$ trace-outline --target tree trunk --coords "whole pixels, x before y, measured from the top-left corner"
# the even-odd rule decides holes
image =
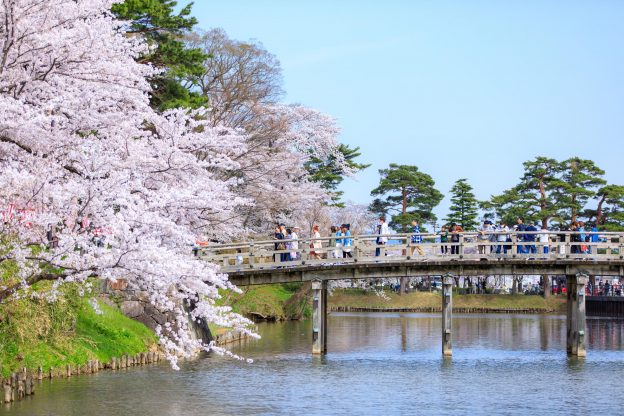
[[[546,299],[550,297],[552,292],[552,280],[550,275],[542,275],[542,287],[544,291],[544,298]]]
[[[512,295],[517,295],[518,293],[518,282],[516,278],[517,277],[513,277],[512,290]]]
[[[400,280],[400,284],[399,295],[402,295],[407,292],[408,278],[406,277],[401,277]]]
[[[405,221],[405,215],[407,211],[407,190],[403,188],[402,193],[402,198],[403,196],[402,205],[402,210],[403,222],[402,227],[403,233],[407,233],[407,227]]]

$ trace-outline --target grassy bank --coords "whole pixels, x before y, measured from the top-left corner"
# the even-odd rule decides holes
[[[239,294],[231,292],[223,292],[220,304],[231,306],[235,312],[254,319],[279,320],[299,319],[303,317],[307,317],[311,315],[311,309],[308,300],[309,288],[309,284],[298,283],[296,284],[283,284],[250,286],[241,288],[243,292]]]
[[[56,302],[49,302],[44,299],[26,298],[0,304],[0,373],[6,376],[11,372],[23,367],[34,369],[41,365],[46,372],[50,367],[58,368],[69,364],[73,365],[84,364],[93,358],[107,363],[113,357],[118,357],[125,353],[134,354],[145,351],[156,344],[157,340],[155,334],[142,324],[126,317],[116,308],[99,301],[102,314],[97,314],[86,298],[79,295],[80,288],[72,284],[64,285],[62,295]],[[49,287],[49,282],[44,282],[37,286],[38,292],[45,292]]]
[[[335,290],[328,300],[330,307],[386,309],[422,309],[441,308],[441,297],[440,293],[422,292],[413,292],[400,296],[395,293],[386,293],[388,300],[384,299],[376,294],[355,289]],[[546,299],[539,296],[517,295],[459,295],[453,294],[453,307],[459,309],[479,309],[488,311],[520,309],[538,312],[565,312],[565,299],[561,297],[553,297]]]

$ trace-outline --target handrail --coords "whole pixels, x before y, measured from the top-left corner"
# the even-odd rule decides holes
[[[222,271],[239,270],[247,268],[282,268],[294,266],[319,264],[328,265],[349,262],[376,262],[389,260],[426,261],[433,259],[492,259],[517,258],[530,260],[535,259],[624,259],[624,233],[608,232],[539,231],[489,231],[484,233],[468,232],[449,234],[447,241],[441,242],[439,233],[409,233],[378,235],[330,236],[311,238],[257,240],[224,244],[217,244],[196,248],[197,254],[220,266]],[[574,241],[574,235],[592,236],[599,235],[598,241]],[[378,237],[387,237],[387,244],[378,244]],[[420,236],[421,242],[412,241],[414,236]],[[500,235],[506,236],[505,241],[498,241]],[[524,239],[528,235],[536,235],[533,239]],[[538,237],[548,235],[547,242]],[[349,240],[351,244],[341,245],[345,240]]]

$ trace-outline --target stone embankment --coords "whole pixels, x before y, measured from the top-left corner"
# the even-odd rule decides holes
[[[125,354],[120,357],[113,357],[110,362],[104,363],[98,360],[89,360],[85,366],[78,365],[74,367],[68,364],[63,368],[51,368],[45,372],[40,366],[36,371],[30,371],[25,368],[18,372],[13,373],[5,379],[0,376],[0,383],[3,392],[2,401],[6,403],[14,402],[35,394],[36,381],[40,381],[44,379],[65,378],[81,375],[95,374],[102,370],[118,370],[132,367],[152,364],[160,362],[163,358],[161,353],[156,351],[150,351],[133,355]]]

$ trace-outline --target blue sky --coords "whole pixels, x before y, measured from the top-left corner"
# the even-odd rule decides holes
[[[439,190],[447,195],[455,179],[466,177],[482,200],[515,184],[522,172],[522,162],[541,155],[562,159],[575,156],[591,159],[606,171],[607,181],[624,185],[622,133],[624,129],[624,1],[550,1],[546,0],[498,1],[325,1],[231,0],[218,2],[197,0],[193,10],[201,28],[223,27],[233,39],[257,39],[281,61],[284,77],[285,101],[303,104],[335,116],[342,130],[341,141],[362,148],[361,161],[372,163],[370,168],[344,183],[345,199],[367,204],[379,178],[377,170],[391,163],[412,164],[433,177]],[[449,205],[448,196],[435,211],[442,219]]]

